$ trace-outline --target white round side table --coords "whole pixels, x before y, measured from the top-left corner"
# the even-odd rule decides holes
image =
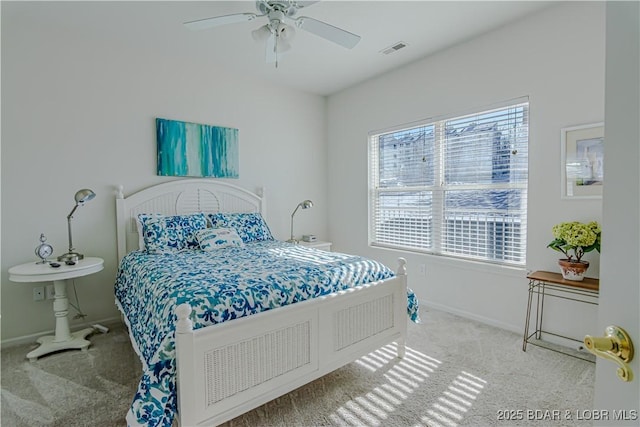
[[[68,349],[77,349],[86,350],[91,343],[85,338],[95,330],[91,327],[71,333],[68,320],[68,300],[66,290],[67,280],[89,275],[103,270],[103,258],[93,257],[87,257],[72,265],[67,265],[63,263],[57,268],[53,268],[47,263],[30,262],[12,267],[8,271],[10,280],[16,282],[40,282],[53,281],[55,292],[53,307],[56,322],[54,336],[43,336],[38,339],[39,347],[26,355],[30,361],[35,361],[39,357],[52,352]]]

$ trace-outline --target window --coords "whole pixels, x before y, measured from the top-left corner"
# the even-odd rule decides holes
[[[510,265],[525,265],[528,162],[528,101],[463,116],[427,121],[407,127],[369,135],[370,174],[370,245],[431,253]]]

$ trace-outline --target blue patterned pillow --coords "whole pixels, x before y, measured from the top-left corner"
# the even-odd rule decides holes
[[[142,227],[142,231],[145,249],[148,253],[157,254],[169,253],[179,251],[186,249],[194,249],[200,246],[196,236],[196,232],[207,227],[207,217],[202,213],[197,214],[187,215],[166,216],[157,214],[139,214],[138,219]]]
[[[214,228],[234,228],[244,243],[248,243],[256,241],[274,240],[269,228],[264,219],[260,213],[213,213],[208,215],[209,220]]]
[[[212,250],[228,247],[240,247],[245,245],[242,240],[238,235],[234,228],[218,228],[216,229],[210,228],[198,230],[196,236],[199,242],[200,249],[204,251],[214,251]]]

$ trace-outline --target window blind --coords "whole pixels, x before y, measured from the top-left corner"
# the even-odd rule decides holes
[[[374,245],[426,252],[506,264],[525,265],[528,162],[528,101],[516,104],[456,117],[443,118],[400,129],[370,135],[370,243]]]

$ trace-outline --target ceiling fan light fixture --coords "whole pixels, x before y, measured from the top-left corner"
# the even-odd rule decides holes
[[[264,25],[253,31],[252,32],[252,38],[256,41],[264,41],[268,39],[271,35],[271,31],[268,26],[269,25]]]
[[[296,32],[296,27],[310,33],[349,49],[353,48],[361,40],[360,36],[322,21],[304,16],[297,17],[297,11],[318,2],[320,0],[256,0],[256,8],[259,14],[251,13],[240,13],[213,17],[183,23],[188,28],[194,30],[200,30],[229,24],[246,22],[265,17],[269,23],[252,31],[252,37],[255,41],[263,42],[266,48],[266,63],[275,62],[277,69],[278,63],[278,53],[287,51],[291,49],[290,43]],[[285,20],[289,20],[291,25],[286,25]]]
[[[277,49],[277,53],[283,53],[288,51],[291,50],[291,44],[285,41],[278,41],[276,49]]]
[[[277,31],[278,37],[282,40],[292,40],[296,33],[294,27],[289,25],[281,24],[277,26]]]

